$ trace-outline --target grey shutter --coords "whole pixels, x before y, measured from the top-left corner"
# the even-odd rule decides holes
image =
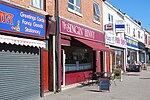
[[[27,47],[16,46],[8,45],[5,44],[5,45],[0,44],[0,100],[32,100],[39,96],[40,94],[40,56],[39,51],[37,48]]]

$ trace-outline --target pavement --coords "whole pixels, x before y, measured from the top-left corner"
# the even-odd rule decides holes
[[[97,84],[85,86],[80,86],[73,88],[61,91],[61,92],[55,94],[51,94],[47,96],[41,98],[38,100],[150,100],[150,66],[148,66],[147,70],[143,70],[140,72],[128,72],[123,75],[123,81],[117,80],[115,81],[117,85],[116,87],[113,81],[110,87],[110,91],[106,91],[102,92],[99,91],[99,86],[98,88]]]

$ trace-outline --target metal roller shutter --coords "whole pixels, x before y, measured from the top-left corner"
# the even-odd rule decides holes
[[[38,97],[39,97],[40,93],[40,58],[39,49],[30,47],[23,47],[15,45],[0,44],[0,100],[33,100]]]

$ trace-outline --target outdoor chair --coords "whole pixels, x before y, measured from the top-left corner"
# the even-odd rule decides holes
[[[84,73],[84,78],[88,85],[92,84],[90,83],[91,79],[93,84],[93,74],[91,73]]]
[[[117,86],[115,80],[115,74],[114,73],[110,73],[110,82],[111,80],[110,86],[112,83],[113,81],[114,83],[114,85]]]

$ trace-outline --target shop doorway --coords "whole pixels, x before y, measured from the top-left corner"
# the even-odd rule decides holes
[[[114,72],[115,68],[115,52],[111,52],[110,55],[110,66],[111,70],[109,71]]]
[[[65,61],[66,57],[65,50],[63,48],[61,51],[61,86],[64,87],[65,87]]]
[[[96,51],[93,51],[93,72],[96,72]]]
[[[101,72],[104,72],[104,52],[100,51],[100,68]]]

